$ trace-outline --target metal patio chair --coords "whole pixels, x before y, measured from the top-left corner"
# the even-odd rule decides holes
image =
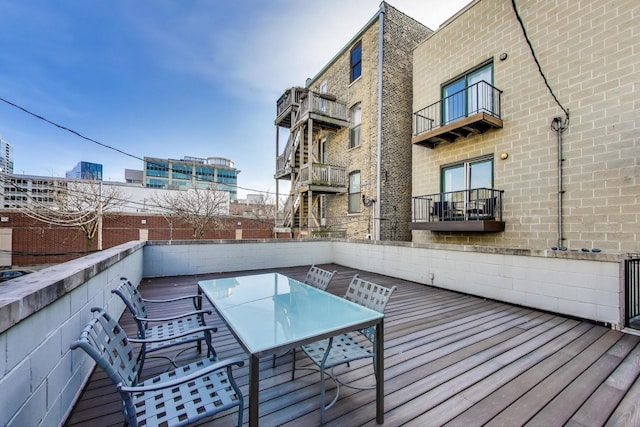
[[[333,276],[338,272],[335,270],[331,272],[315,266],[316,265],[312,265],[307,273],[303,283],[308,284],[324,291],[326,290]]]
[[[137,326],[137,340],[130,340],[135,343],[142,339],[139,355],[140,371],[143,369],[145,360],[150,353],[186,343],[195,343],[200,353],[202,340],[207,344],[207,357],[217,358],[216,353],[211,341],[211,333],[216,332],[217,328],[205,324],[204,314],[211,314],[212,310],[200,310],[202,295],[187,295],[171,299],[159,300],[144,299],[133,284],[128,279],[121,277],[122,282],[118,288],[110,291],[120,297],[135,319]],[[169,317],[157,318],[149,318],[146,303],[155,304],[168,303],[185,300],[191,299],[196,310]],[[169,360],[176,367],[175,359],[188,348],[180,351],[171,358],[164,356],[152,356]]]
[[[334,367],[358,360],[370,358],[373,360],[374,374],[377,378],[376,366],[375,341],[375,326],[357,331],[343,334],[309,344],[301,347],[304,352],[320,370],[321,393],[320,422],[323,424],[324,412],[332,406],[338,399],[340,385],[362,390],[374,388],[374,386],[362,386],[341,382],[333,372]],[[362,279],[356,274],[351,281],[344,297],[348,300],[377,311],[383,313],[390,298],[397,286],[389,288]],[[330,377],[336,382],[336,395],[330,403],[326,406],[325,370],[331,368]],[[295,351],[294,349],[292,380],[295,376]]]
[[[244,405],[243,396],[232,375],[232,365],[243,367],[244,361],[238,357],[222,360],[206,358],[139,382],[141,368],[130,342],[120,324],[101,308],[93,308],[90,310],[98,315],[85,326],[79,338],[70,345],[71,350],[81,348],[103,369],[114,384],[121,397],[123,414],[129,426],[183,426],[232,408],[238,406],[238,426],[242,425]]]

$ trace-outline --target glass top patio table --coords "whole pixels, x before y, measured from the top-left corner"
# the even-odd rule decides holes
[[[258,414],[257,410],[258,396],[259,358],[343,333],[375,325],[380,338],[382,337],[383,314],[324,291],[318,289],[278,273],[260,274],[198,281],[199,289],[208,299],[246,352],[250,354],[249,415],[249,425],[257,425]],[[381,425],[382,401],[383,397],[381,381],[383,377],[379,374],[377,395],[378,421]],[[383,352],[382,339],[376,344],[379,355]],[[378,358],[381,369],[383,356]]]
[[[337,330],[353,330],[362,327],[362,323],[370,323],[382,317],[382,313],[367,308],[278,273],[263,274],[199,281],[199,287],[231,329],[238,340],[248,353],[262,355],[279,351],[293,343],[317,341],[323,335],[334,336]]]

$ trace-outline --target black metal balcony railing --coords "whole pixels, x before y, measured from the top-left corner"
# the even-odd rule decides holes
[[[472,221],[485,220],[502,221],[502,198],[503,190],[484,188],[477,188],[468,190],[438,193],[413,197],[413,222],[458,221]]]
[[[501,118],[501,91],[485,81],[481,81],[440,100],[414,113],[413,124],[413,135],[417,136],[453,122],[460,119],[474,115],[478,113],[486,113],[497,118]]]

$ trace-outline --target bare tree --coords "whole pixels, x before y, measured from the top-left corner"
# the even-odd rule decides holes
[[[39,191],[40,197],[33,197],[17,208],[30,217],[51,225],[80,228],[86,236],[89,247],[97,233],[98,237],[97,249],[102,250],[102,242],[101,229],[103,217],[112,213],[125,203],[118,188],[113,186],[103,187],[102,182],[85,180],[53,180]]]
[[[173,218],[174,217],[179,219],[190,225],[192,229],[192,235],[194,239],[202,239],[209,227],[221,227],[220,217],[227,214],[229,210],[229,193],[225,191],[217,191],[217,185],[213,184],[204,189],[198,188],[168,192],[156,193],[153,198],[154,203],[167,213],[165,217]]]

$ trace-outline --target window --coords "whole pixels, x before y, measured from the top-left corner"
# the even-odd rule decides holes
[[[360,200],[361,196],[360,183],[360,171],[354,171],[349,174],[349,190],[348,213],[360,213]]]
[[[361,142],[360,138],[361,118],[361,105],[362,104],[358,103],[351,108],[350,113],[350,141],[349,148],[353,148],[359,146]]]
[[[442,94],[443,102],[442,123],[445,124],[456,120],[482,111],[493,112],[493,64],[491,63],[466,73],[449,84],[443,85]]]
[[[480,188],[493,188],[493,158],[484,158],[472,160],[457,164],[443,167],[442,172],[442,192],[450,192],[461,191]]]
[[[350,60],[350,81],[353,82],[361,76],[362,68],[362,42],[360,41],[351,49]]]
[[[493,158],[487,158],[485,157],[447,166],[442,168],[442,201],[450,204],[451,208],[457,212],[466,213],[478,213],[479,209],[483,209],[487,198],[493,197],[492,191],[487,189],[492,189],[493,185]],[[491,205],[495,207],[495,202]],[[489,210],[485,210],[485,215]]]

